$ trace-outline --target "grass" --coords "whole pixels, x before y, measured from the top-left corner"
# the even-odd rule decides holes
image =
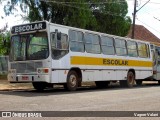
[[[0,75],[0,80],[7,80],[7,75]]]

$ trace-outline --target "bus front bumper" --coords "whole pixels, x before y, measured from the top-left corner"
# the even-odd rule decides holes
[[[44,74],[46,75],[41,74],[43,75],[14,75],[8,74],[7,78],[8,76],[8,81],[11,83],[15,83],[30,82],[46,82],[50,83],[50,76],[47,74],[48,75]]]

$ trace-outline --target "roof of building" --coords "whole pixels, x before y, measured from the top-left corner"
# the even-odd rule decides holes
[[[151,32],[143,26],[141,25],[135,25],[135,28],[134,39],[137,39],[151,42],[155,42],[160,43],[160,39],[157,37]],[[132,33],[132,29],[130,29],[129,34],[128,33],[127,37],[131,38]]]

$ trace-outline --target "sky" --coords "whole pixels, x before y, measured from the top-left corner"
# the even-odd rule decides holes
[[[16,16],[18,15],[14,14],[9,16],[5,16],[4,10],[3,9],[3,5],[7,4],[5,3],[7,2],[2,2],[2,5],[0,5],[0,29],[4,27],[4,24],[5,26],[7,22],[8,23],[9,29],[13,26],[15,25],[22,24],[24,20],[23,21],[20,15]],[[21,8],[17,8],[18,12],[16,13],[19,13],[23,15],[26,15],[24,14],[23,14],[20,9]],[[5,17],[2,19],[1,16]]]
[[[136,7],[137,11],[140,7],[141,8],[136,14],[136,24],[143,25],[145,27],[154,34],[158,37],[160,38],[160,0],[150,0],[149,4],[148,2],[143,8],[142,6],[149,0],[137,0],[138,4],[137,5],[137,9]],[[11,15],[9,16],[3,18],[5,19],[1,19],[0,17],[0,29],[4,27],[5,23],[8,23],[9,28],[13,26],[14,25],[25,23],[24,22],[21,18],[20,16]],[[132,18],[130,19],[134,19],[132,17],[132,15],[134,8],[134,1],[136,0],[127,0],[128,6],[128,14],[126,14]],[[0,6],[0,16],[5,16],[4,13],[3,8],[4,7]],[[20,10],[19,11],[20,13]]]
[[[160,0],[150,0],[149,4],[148,2],[143,8],[142,6],[149,0],[136,0],[138,1],[137,8],[135,9],[139,10],[136,14],[136,24],[143,25],[145,27],[155,35],[160,38]],[[128,4],[128,9],[129,7],[128,12],[129,10],[128,14],[133,20],[132,14],[134,10],[134,0],[127,0]]]

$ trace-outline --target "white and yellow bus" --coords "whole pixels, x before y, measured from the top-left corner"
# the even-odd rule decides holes
[[[13,26],[11,31],[12,35],[11,40],[11,50],[9,58],[9,69],[8,80],[12,83],[28,82],[32,82],[34,88],[38,90],[42,90],[55,84],[63,84],[65,88],[71,91],[76,90],[81,84],[83,82],[95,81],[96,85],[99,87],[105,87],[112,81],[119,81],[120,85],[128,87],[133,87],[134,83],[141,84],[143,80],[153,75],[153,68],[152,55],[150,45],[150,43],[148,42],[110,35],[103,33],[95,32],[87,30],[71,27],[50,23],[46,21],[41,21],[32,23]]]

